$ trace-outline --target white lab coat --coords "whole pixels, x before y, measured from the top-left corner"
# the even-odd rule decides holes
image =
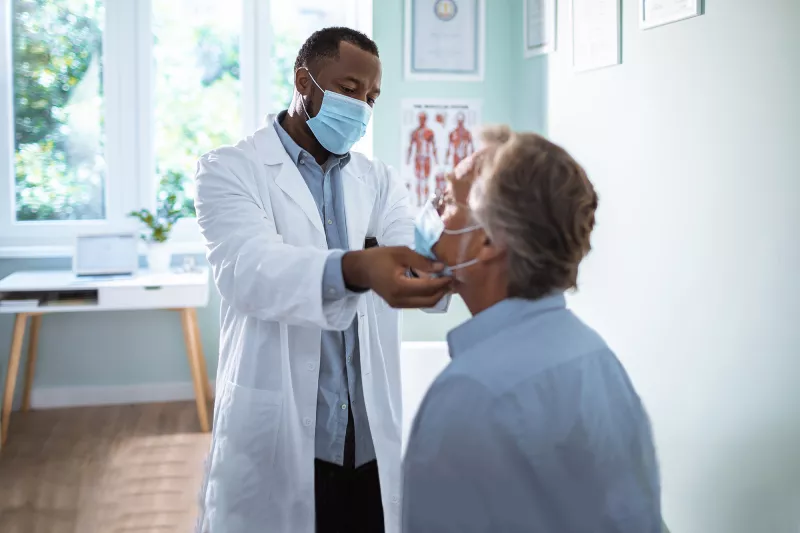
[[[233,147],[220,148],[204,156],[198,163],[196,204],[199,224],[206,243],[215,282],[222,297],[220,351],[212,443],[202,490],[198,530],[204,533],[313,533],[315,529],[314,477],[315,425],[322,329],[343,330],[357,317],[364,397],[377,458],[387,533],[400,531],[401,451],[400,314],[372,292],[326,303],[322,298],[322,275],[328,252],[323,224],[310,191],[279,140],[270,116],[265,127]],[[354,153],[342,176],[349,248],[361,250],[366,236],[375,236],[381,245],[411,245],[414,229],[405,187],[384,164]]]

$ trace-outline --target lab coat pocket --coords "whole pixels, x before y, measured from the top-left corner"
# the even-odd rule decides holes
[[[270,481],[274,468],[279,431],[282,420],[282,396],[279,392],[254,389],[226,382],[223,389],[215,432],[216,436],[212,462],[213,498],[221,516],[233,515],[251,524],[267,517],[261,516],[269,506],[264,504],[273,497]]]

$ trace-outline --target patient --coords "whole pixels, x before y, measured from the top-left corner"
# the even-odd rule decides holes
[[[452,362],[431,386],[416,417],[405,458],[403,524],[405,532],[654,533],[661,531],[659,478],[649,419],[623,367],[601,337],[566,308],[564,292],[576,287],[579,264],[589,251],[598,198],[583,169],[563,149],[534,134],[516,134],[503,127],[485,132],[484,149],[457,167],[444,196],[431,202],[417,221],[417,246],[451,267],[456,288],[474,317],[447,335]]]

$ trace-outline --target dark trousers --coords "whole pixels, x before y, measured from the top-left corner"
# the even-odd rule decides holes
[[[350,469],[320,460],[315,461],[316,533],[384,533],[384,521],[377,462],[373,461],[355,469]]]
[[[372,461],[357,468],[355,466],[355,444],[352,415],[350,414],[345,438],[344,467],[317,459],[315,461],[315,489],[316,533],[384,533],[384,521],[377,461]]]

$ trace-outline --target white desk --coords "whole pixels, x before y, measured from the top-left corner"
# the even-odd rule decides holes
[[[76,278],[72,272],[54,271],[17,272],[0,281],[0,313],[16,315],[13,330],[2,408],[2,443],[7,439],[12,404],[27,323],[31,319],[31,327],[28,347],[22,410],[28,412],[36,363],[38,336],[43,315],[57,313],[167,309],[179,312],[192,376],[201,429],[205,432],[210,430],[207,407],[207,402],[213,399],[202,348],[197,320],[196,307],[206,307],[209,298],[208,269],[199,269],[194,272],[175,272],[156,274],[144,272],[132,277],[98,278]]]

